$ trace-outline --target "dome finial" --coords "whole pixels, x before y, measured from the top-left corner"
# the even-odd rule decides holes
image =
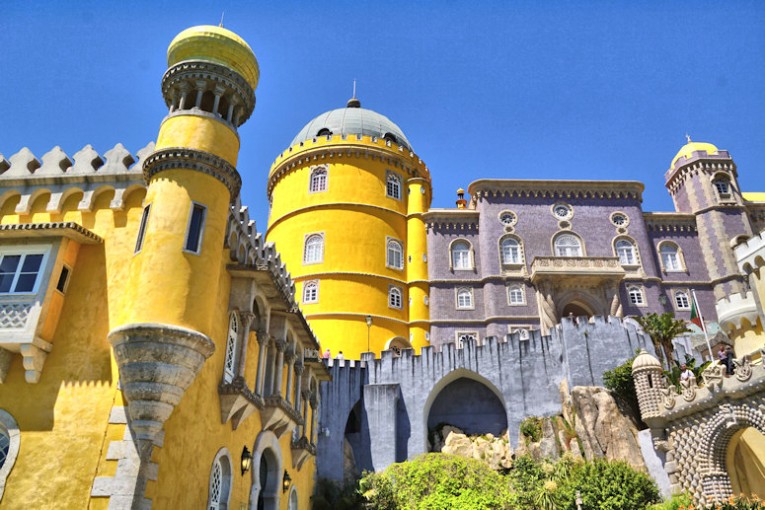
[[[360,102],[356,97],[356,89],[357,81],[355,78],[353,81],[353,93],[352,98],[348,100],[347,105],[348,108],[360,108],[361,104]]]
[[[687,140],[687,143],[691,143],[692,141],[690,136],[687,132],[685,135],[685,136]]]
[[[222,11],[221,19],[219,25],[220,28],[224,28],[223,22],[224,20],[225,11]]]

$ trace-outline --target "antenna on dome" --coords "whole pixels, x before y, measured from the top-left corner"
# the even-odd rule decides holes
[[[353,81],[353,91],[352,98],[356,99],[356,93],[357,81],[355,78]]]
[[[687,143],[691,143],[692,141],[690,136],[687,132],[685,135],[685,136],[687,140]]]
[[[221,17],[220,24],[219,22],[219,27],[223,28],[223,24],[224,20],[225,11],[223,11]]]
[[[360,108],[361,104],[359,100],[357,99],[356,94],[357,81],[355,78],[353,81],[353,94],[352,98],[348,100],[347,104],[347,108]]]

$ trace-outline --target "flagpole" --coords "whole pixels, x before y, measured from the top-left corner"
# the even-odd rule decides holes
[[[692,297],[695,303],[696,309],[699,315],[701,322],[702,328],[708,348],[709,353],[710,361],[714,360],[710,342],[707,331],[702,312],[698,301],[695,294],[695,290],[691,289]]]

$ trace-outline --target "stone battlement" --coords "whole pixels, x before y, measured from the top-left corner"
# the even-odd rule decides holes
[[[738,244],[734,249],[735,254],[738,264],[739,270],[747,274],[751,273],[754,269],[762,267],[765,263],[765,231],[761,231],[758,235],[754,236],[743,243]]]

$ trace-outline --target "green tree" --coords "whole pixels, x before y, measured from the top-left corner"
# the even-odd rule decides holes
[[[657,353],[661,356],[664,361],[665,366],[670,366],[670,362],[674,360],[672,341],[676,336],[689,331],[685,321],[681,319],[675,319],[674,315],[670,312],[666,312],[661,315],[654,313],[636,317],[636,319],[646,333],[651,338]],[[667,359],[663,358],[666,354]]]

